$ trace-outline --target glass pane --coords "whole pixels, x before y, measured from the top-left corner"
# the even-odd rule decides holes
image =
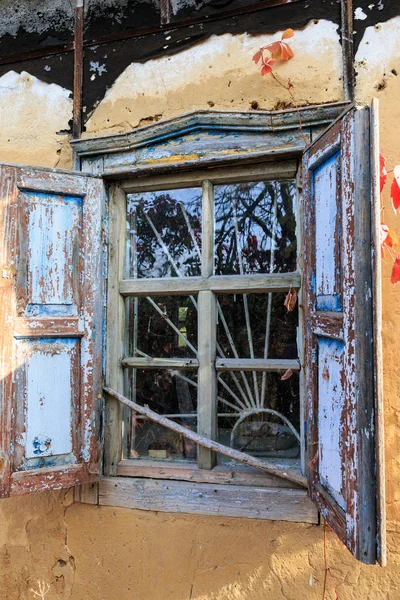
[[[280,272],[294,271],[296,267],[295,206],[295,181],[274,182],[268,181],[214,186],[216,227],[215,234],[215,271],[217,275]]]
[[[293,311],[289,313],[284,305],[286,294],[281,293],[269,294],[242,294],[218,296],[218,311],[217,340],[219,347],[219,355],[228,358],[280,358],[289,359],[298,358],[296,337],[298,318],[297,303]]]
[[[159,414],[164,415],[193,431],[197,431],[197,373],[183,370],[174,370],[134,369],[129,372],[129,386],[131,399],[142,405],[146,405]],[[179,460],[196,460],[197,446],[183,436],[157,424],[139,415],[134,415],[130,412],[126,421],[125,441],[126,457],[131,458],[145,458]]]
[[[300,409],[299,394],[299,376],[295,373],[290,377],[282,381],[282,374],[276,373],[259,373],[221,372],[218,377],[218,438],[221,443],[258,457],[293,458],[300,458],[300,446],[298,438]],[[246,402],[240,392],[240,387],[245,391]]]
[[[171,358],[188,357],[195,358],[197,354],[197,298],[193,296],[165,296],[161,297],[128,298],[126,302],[128,329],[128,350],[129,356],[148,356],[160,358]]]
[[[142,278],[188,276],[195,276],[200,275],[202,192],[201,188],[192,188],[174,190],[128,194],[127,199],[127,219],[128,223],[127,250],[127,275],[131,278]]]

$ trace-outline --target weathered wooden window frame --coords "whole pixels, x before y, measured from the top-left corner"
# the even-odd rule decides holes
[[[127,279],[123,272],[119,285],[119,294],[125,298],[136,297],[198,294],[199,323],[204,323],[199,329],[198,359],[156,359],[124,357],[120,366],[125,371],[131,368],[198,368],[198,432],[211,439],[216,439],[217,433],[216,417],[217,373],[221,371],[253,371],[284,372],[290,369],[295,372],[299,372],[302,358],[296,359],[225,359],[216,357],[216,345],[217,299],[219,294],[234,293],[242,294],[286,292],[291,288],[299,291],[301,280],[301,271],[271,274],[262,273],[256,274],[223,276],[214,274],[214,189],[215,181],[220,181],[226,184],[259,180],[265,181],[296,179],[298,167],[295,160],[284,162],[260,165],[256,169],[237,166],[234,170],[222,170],[212,174],[210,178],[202,181],[202,229],[203,235],[201,277],[180,277],[157,279]],[[216,456],[210,449],[200,447],[197,462],[199,468],[210,470],[216,466]],[[123,324],[118,323],[118,328],[109,330],[107,334],[108,346],[112,349],[115,345],[116,330],[125,331],[126,325],[124,314],[121,314]],[[171,180],[163,182],[162,189],[181,189],[185,187],[178,175]],[[120,210],[116,203],[122,202],[126,205],[120,192],[114,201],[114,191],[110,199],[110,212],[112,221],[114,210],[117,216]],[[119,237],[118,251],[124,252],[126,240],[123,231],[123,223],[118,223]],[[118,266],[124,268],[125,263],[113,255],[109,264],[111,271],[117,271]],[[138,192],[135,181],[122,185],[122,190],[125,194]],[[149,191],[154,187],[149,177],[148,186],[140,185],[140,191]],[[302,234],[298,226],[298,235]],[[127,393],[126,384],[123,391]],[[300,443],[303,449],[303,438]],[[301,455],[304,461],[304,450]]]
[[[125,194],[133,192],[204,185],[234,181],[284,177],[289,178],[288,171],[280,171],[280,166],[291,163],[291,178],[297,176],[297,166],[305,147],[304,136],[311,141],[344,110],[345,102],[321,107],[308,107],[302,111],[303,133],[299,131],[297,111],[231,113],[199,111],[127,134],[73,142],[76,160],[85,171],[101,174],[109,181],[109,255],[107,306],[107,385],[118,392],[124,393],[124,380],[122,362],[125,358],[124,303],[123,295],[130,293],[154,293],[154,281],[138,282],[124,282],[125,242],[121,234],[125,229]],[[209,450],[200,450],[200,467],[189,465],[168,465],[167,461],[121,460],[123,407],[115,398],[107,397],[104,436],[104,476],[99,485],[99,504],[146,509],[276,519],[317,523],[318,516],[305,491],[278,478],[239,468],[213,467],[213,457]],[[215,148],[206,140],[207,148],[193,159],[193,139],[189,136],[205,130],[205,134],[217,131],[227,140]],[[257,290],[257,278],[264,291],[279,291],[271,283],[275,276],[251,276],[247,276]],[[209,301],[213,291],[218,291],[217,280],[224,281],[224,277],[211,276],[202,280],[210,283],[201,291]],[[289,274],[290,282],[284,281],[289,275],[277,276],[276,281],[300,288],[301,275]],[[181,289],[182,278],[169,284],[175,286],[175,293],[198,290],[198,282],[188,281],[189,288]],[[215,424],[209,419],[201,424],[203,433],[212,434]],[[301,271],[302,253],[301,232],[298,226],[298,263]],[[161,148],[160,158],[148,159],[150,148],[157,155],[158,144]],[[302,466],[304,470],[304,432],[301,426]],[[301,223],[301,202],[297,201],[297,224]],[[209,263],[202,264],[203,274],[209,274]],[[300,370],[300,387],[305,384]],[[298,330],[302,330],[300,310]],[[242,500],[239,507],[236,501],[239,495]],[[300,362],[303,348],[299,343]],[[170,142],[170,149],[166,151],[164,146]],[[246,165],[238,173],[238,165]],[[183,142],[179,136],[188,136]]]
[[[198,372],[197,432],[210,439],[217,440],[217,371],[249,370],[253,371],[284,372],[289,369],[300,373],[303,360],[303,330],[301,316],[298,325],[298,359],[216,359],[217,298],[220,293],[264,293],[287,292],[292,288],[301,293],[301,267],[294,272],[269,274],[228,275],[214,275],[214,185],[254,181],[299,180],[299,160],[290,159],[245,166],[238,165],[233,169],[219,168],[206,176],[192,172],[189,177],[181,174],[145,178],[138,183],[133,179],[111,184],[109,192],[109,247],[107,307],[107,352],[106,383],[116,391],[127,396],[127,370],[133,368],[188,368],[188,361]],[[126,198],[128,194],[156,190],[180,189],[194,185],[202,185],[202,260],[200,277],[182,277],[155,279],[128,279],[126,273]],[[305,492],[289,482],[251,469],[217,466],[216,453],[198,445],[197,464],[183,464],[165,460],[123,459],[123,406],[116,400],[108,397],[106,437],[104,452],[104,475],[139,478],[150,477],[156,490],[161,488],[156,479],[168,479],[171,486],[187,500],[181,480],[216,485],[223,502],[224,485],[229,477],[248,488],[246,495],[251,507],[237,512],[242,515],[259,517],[263,510],[250,495],[258,495],[253,486],[263,487],[262,502],[273,518],[317,522],[317,515],[305,497]],[[131,297],[161,296],[197,294],[199,326],[198,359],[151,359],[128,357],[125,350],[126,322],[125,299]],[[300,389],[300,460],[303,470],[305,457],[304,436],[304,392]],[[298,248],[302,248],[300,219],[301,209],[300,194],[296,193],[296,232]],[[264,497],[268,488],[272,489],[279,500],[274,512]],[[280,460],[279,465],[284,471],[292,470],[291,461]],[[201,513],[208,513],[206,503],[200,502]],[[300,471],[297,463],[294,470]]]

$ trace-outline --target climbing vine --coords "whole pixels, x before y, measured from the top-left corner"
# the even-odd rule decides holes
[[[287,40],[293,37],[295,32],[290,28],[284,31],[279,41],[275,41],[259,48],[253,57],[253,61],[261,66],[261,75],[264,76],[270,75],[276,82],[280,86],[287,91],[296,110],[298,115],[300,132],[307,145],[309,142],[304,135],[302,125],[301,115],[293,91],[293,85],[289,78],[286,84],[279,78],[273,70],[277,63],[285,62],[294,57],[294,53]],[[380,230],[380,240],[382,259],[384,259],[385,249],[393,261],[391,277],[391,281],[393,285],[400,283],[400,254],[395,251],[398,245],[398,238],[395,230],[387,226],[384,222],[384,208],[382,205],[382,220]],[[386,160],[382,152],[380,154],[380,189],[381,195],[389,174],[393,173],[394,177],[391,186],[391,201],[393,209],[396,215],[400,207],[400,165],[396,165],[393,170],[386,171]]]
[[[380,230],[380,238],[382,258],[384,258],[386,250],[393,261],[391,277],[391,281],[393,285],[400,283],[400,255],[395,250],[398,245],[398,240],[396,231],[388,227],[384,222],[384,206],[382,206],[382,220]],[[386,166],[386,160],[382,152],[380,155],[380,188],[381,196],[387,180],[388,174],[393,173],[390,196],[393,210],[396,215],[400,207],[400,165],[395,166],[393,170],[387,171]]]
[[[270,75],[275,80],[277,84],[287,91],[296,110],[298,115],[300,132],[307,146],[309,142],[304,135],[303,130],[301,117],[297,102],[293,92],[293,85],[289,78],[286,84],[277,76],[273,69],[277,61],[281,62],[285,62],[294,57],[294,53],[288,42],[284,41],[294,36],[294,30],[289,28],[284,31],[280,41],[276,41],[261,47],[252,58],[254,62],[261,65],[261,76]]]

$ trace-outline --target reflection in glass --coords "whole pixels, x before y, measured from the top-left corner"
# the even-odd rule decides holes
[[[145,369],[132,369],[129,373],[129,381],[130,397],[139,404],[168,417],[194,431],[197,431],[197,374],[190,371],[167,369],[163,370]],[[145,458],[179,460],[196,460],[197,445],[179,434],[150,421],[144,417],[130,412],[126,422],[126,458]]]
[[[195,276],[200,275],[202,192],[201,188],[190,188],[185,189],[129,194],[127,198],[127,223],[128,227],[127,244],[127,276],[131,278],[142,278],[188,276]]]
[[[240,379],[239,372],[221,372],[218,376],[218,438],[221,443],[258,457],[298,458],[300,454],[299,433],[299,417],[300,413],[299,390],[299,376],[295,372],[290,378],[281,381],[282,373],[265,373],[266,381],[265,394],[262,404],[257,406],[252,402],[245,411],[232,394],[235,387],[235,378]],[[256,373],[259,397],[262,395],[262,385],[263,373]],[[248,380],[252,390],[253,378],[250,379],[250,373],[243,373]]]
[[[128,327],[128,337],[127,341],[129,356],[135,357],[140,356],[148,356],[162,358],[196,357],[197,353],[197,298],[193,296],[163,296],[159,297],[127,298],[126,303]]]
[[[295,206],[295,181],[272,182],[268,181],[214,186],[216,228],[215,233],[215,274],[220,275],[295,271],[296,267]]]
[[[235,294],[218,296],[219,305],[218,310],[217,341],[223,353],[226,358],[277,358],[290,359],[297,358],[297,346],[296,337],[298,317],[297,304],[293,312],[288,312],[284,304],[286,294],[282,293],[249,295]],[[246,318],[246,303],[247,301],[248,320]]]

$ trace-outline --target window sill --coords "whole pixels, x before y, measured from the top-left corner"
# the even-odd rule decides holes
[[[99,486],[99,505],[165,512],[277,520],[318,524],[318,512],[304,489],[289,487],[287,482],[267,476],[256,470],[238,466],[234,469],[221,465],[210,471],[199,470],[194,464],[161,463],[163,461],[137,460],[123,460],[118,467],[118,477],[101,478]]]

